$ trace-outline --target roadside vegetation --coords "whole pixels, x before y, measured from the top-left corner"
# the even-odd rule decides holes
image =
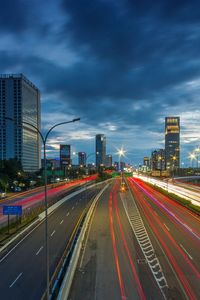
[[[96,182],[99,182],[107,180],[112,178],[112,174],[105,172],[103,172],[105,171],[100,169],[98,173],[98,175],[96,179]]]

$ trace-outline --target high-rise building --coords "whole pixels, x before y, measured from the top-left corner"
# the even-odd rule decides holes
[[[96,137],[96,166],[98,167],[104,165],[105,165],[106,149],[106,138],[104,134],[97,134]]]
[[[86,166],[86,153],[84,152],[78,152],[78,162],[79,166]]]
[[[22,74],[12,74],[8,75],[0,75],[0,160],[7,160],[11,158],[15,158],[21,162],[24,171],[29,172],[37,171],[41,167],[40,146],[40,138],[36,129],[25,123],[25,122],[29,123],[39,129],[41,120],[40,109],[40,93],[37,87],[32,83]],[[13,119],[13,121],[4,118],[7,117]]]
[[[108,154],[107,156],[106,154],[105,165],[105,166],[109,168],[110,167],[112,167],[112,155]]]
[[[166,117],[165,120],[165,153],[166,169],[171,170],[175,170],[173,169],[179,168],[180,164],[180,117]]]
[[[143,160],[143,165],[149,168],[150,164],[150,160],[149,157],[144,157]]]
[[[163,149],[157,149],[152,152],[151,159],[151,168],[153,171],[158,170],[162,171],[165,170],[165,150]]]
[[[61,169],[65,169],[65,167],[71,165],[71,145],[65,145],[67,144],[63,145],[61,143],[60,148],[60,165]]]

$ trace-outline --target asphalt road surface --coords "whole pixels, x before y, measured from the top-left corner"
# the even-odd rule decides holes
[[[127,217],[122,201],[122,195],[119,191],[119,180],[116,180],[111,187],[104,192],[100,199],[92,220],[85,243],[74,278],[69,299],[73,300],[88,299],[105,299],[137,299],[164,299],[162,292],[156,282],[148,265],[145,260],[141,249],[135,237]]]
[[[130,186],[139,209],[142,215],[150,236],[155,239],[156,248],[166,276],[169,287],[169,294],[176,299],[200,299],[200,288],[199,284],[200,280],[200,257],[199,253],[200,245],[200,218],[196,215],[146,184],[140,180],[136,179],[129,179]],[[171,272],[167,268],[166,260],[171,267]],[[161,253],[158,248],[163,248]]]
[[[42,222],[23,239],[23,241],[11,249],[11,252],[5,253],[0,259],[0,299],[5,300],[40,300],[46,288],[46,276],[45,253],[45,242],[44,235],[45,233],[44,222]],[[89,189],[83,193],[77,195],[67,201],[52,214],[49,217],[49,229],[50,251],[50,277],[51,277],[59,261],[77,223],[83,210],[88,202],[94,198],[100,189],[100,187],[97,188]]]

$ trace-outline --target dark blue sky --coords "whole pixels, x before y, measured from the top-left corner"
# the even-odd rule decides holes
[[[45,129],[57,122],[68,120],[74,117],[81,117],[81,123],[61,127],[51,135],[51,155],[57,155],[57,150],[59,143],[71,143],[74,151],[94,152],[94,136],[98,133],[105,133],[107,137],[107,152],[114,153],[122,144],[127,151],[127,161],[139,162],[155,148],[164,147],[164,117],[170,115],[181,116],[181,151],[183,161],[187,157],[188,153],[200,143],[200,111],[199,107],[200,87],[200,1],[167,1],[157,0],[152,1],[100,0],[50,0],[46,1],[36,0],[8,0],[1,1],[0,22],[0,67],[1,73],[23,73],[41,90],[42,114],[42,124]]]

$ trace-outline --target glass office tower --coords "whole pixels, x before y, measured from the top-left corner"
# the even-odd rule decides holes
[[[166,169],[168,170],[172,170],[176,169],[180,167],[180,117],[166,117],[165,120],[165,151]]]
[[[97,134],[96,137],[96,165],[97,167],[105,165],[106,153],[106,138],[104,134]]]
[[[32,172],[37,171],[41,167],[40,146],[40,137],[36,130],[27,124],[23,124],[23,122],[27,122],[40,129],[41,116],[40,113],[40,93],[37,87],[21,74],[13,74],[9,75],[0,75],[0,142],[0,160],[15,158],[20,161],[25,172]],[[12,118],[14,122],[5,119],[5,117]]]
[[[78,162],[79,166],[86,166],[86,153],[84,152],[78,152]]]

